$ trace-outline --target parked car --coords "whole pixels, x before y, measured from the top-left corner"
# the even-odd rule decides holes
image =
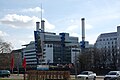
[[[91,80],[96,80],[96,73],[95,73],[91,71],[84,71],[82,72],[78,75],[77,76],[78,79]]]
[[[105,75],[104,80],[120,80],[120,71],[110,71],[109,73]]]
[[[0,77],[9,77],[10,75],[10,71],[8,70],[0,70]]]

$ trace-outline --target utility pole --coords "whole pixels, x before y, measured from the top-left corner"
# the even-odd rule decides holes
[[[75,48],[74,52],[75,50],[75,80],[77,80],[77,46],[76,45],[74,46]]]

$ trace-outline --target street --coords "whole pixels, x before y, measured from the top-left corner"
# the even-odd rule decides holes
[[[3,79],[23,79],[23,74],[18,74],[20,75],[16,74],[10,74],[12,75],[8,78],[6,77]],[[103,76],[97,76],[96,80],[103,80]],[[75,79],[75,76],[73,75],[71,75],[71,79]],[[78,78],[78,80],[79,80],[79,79]]]
[[[97,75],[96,80],[104,80],[104,76],[98,76]],[[75,79],[75,75],[71,75],[71,79]],[[78,80],[79,80],[79,79],[78,78]]]
[[[97,80],[104,80],[103,77],[104,76],[100,76],[95,79]]]

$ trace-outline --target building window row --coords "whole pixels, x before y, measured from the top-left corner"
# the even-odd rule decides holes
[[[108,42],[99,42],[99,45],[117,45],[117,41],[112,42],[114,41],[110,42],[106,41]]]
[[[45,47],[46,47],[50,48],[54,46],[51,44],[46,44]]]
[[[114,45],[110,46],[105,46],[105,48],[117,48],[117,46],[112,46]]]
[[[99,39],[99,41],[106,41],[113,40],[117,40],[117,38],[108,38],[106,39]]]
[[[32,51],[27,51],[24,53],[31,53],[36,51],[34,50]]]

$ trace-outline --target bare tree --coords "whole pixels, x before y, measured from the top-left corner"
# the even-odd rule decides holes
[[[109,70],[117,70],[118,69],[119,55],[116,47],[112,47],[112,49],[110,48],[100,48],[102,49],[93,48],[83,49],[85,50],[81,53],[80,54],[78,57],[80,66],[80,68],[79,66],[80,70],[94,70],[95,71],[102,70],[100,71],[104,70],[102,71]]]
[[[103,68],[106,69],[111,69],[116,70],[117,68],[117,63],[118,57],[117,48],[115,47],[111,47],[113,48],[109,48],[107,49],[103,48],[100,50],[101,54],[101,56],[100,54],[101,58],[100,61],[101,59],[100,63],[101,63]]]
[[[111,55],[111,59],[112,65],[111,67],[114,69],[118,69],[117,68],[118,61],[117,63],[118,59],[118,56],[117,47],[113,47]]]
[[[10,53],[12,48],[11,43],[6,42],[1,39],[0,40],[0,53]]]
[[[0,69],[5,69],[10,68],[11,58],[11,54],[8,53],[4,54],[5,53],[2,54],[1,52],[0,57]]]
[[[92,57],[93,59],[92,53],[93,53],[92,49],[88,48],[90,49],[84,49],[84,51],[82,51],[82,52],[78,57],[78,58],[80,65],[81,70],[90,70],[92,68],[93,64],[93,60]]]

